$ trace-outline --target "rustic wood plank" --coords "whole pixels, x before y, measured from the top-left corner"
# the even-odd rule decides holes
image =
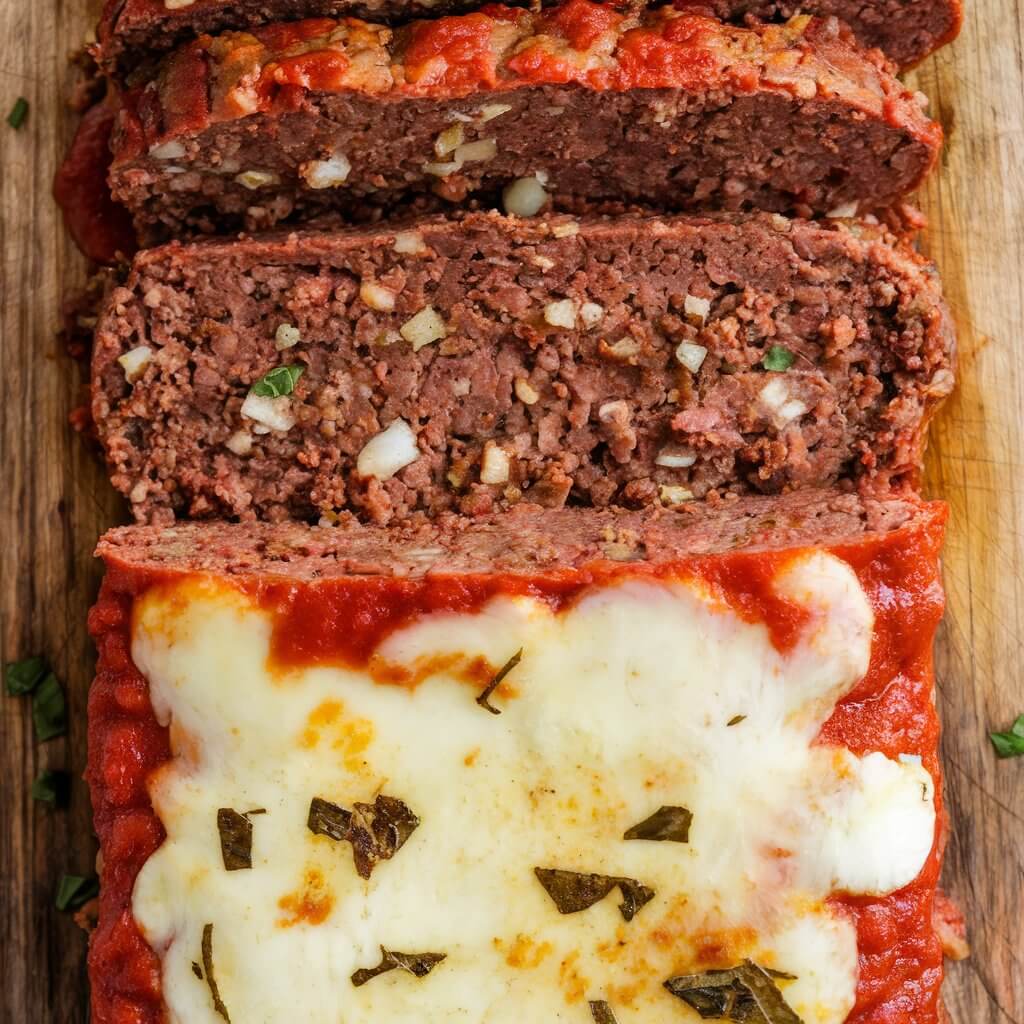
[[[1009,0],[973,0],[962,39],[914,73],[950,134],[940,174],[926,187],[921,201],[932,222],[923,246],[937,259],[961,330],[960,390],[935,425],[929,462],[928,491],[951,502],[953,517],[945,557],[948,611],[936,653],[949,803],[954,824],[945,879],[968,913],[975,956],[952,968],[945,994],[954,1024],[1022,1024],[1024,1017],[1024,763],[997,763],[986,742],[988,728],[1007,726],[1024,708],[1024,445],[1024,220],[1024,19],[1021,6]],[[64,237],[48,184],[72,129],[62,99],[70,78],[65,58],[83,39],[98,6],[69,0],[0,1],[0,116],[23,94],[31,103],[30,119],[19,134],[0,126],[0,411],[0,611],[0,659],[44,651],[68,686],[72,719],[70,736],[37,747],[24,701],[0,701],[0,978],[0,1021],[85,1022],[84,936],[51,906],[54,884],[63,870],[88,871],[93,854],[87,794],[79,782],[70,811],[52,813],[31,805],[27,788],[41,767],[67,767],[80,774],[85,762],[84,711],[93,657],[84,622],[99,576],[90,554],[94,540],[123,513],[95,460],[69,428],[66,417],[80,400],[78,372],[54,342],[61,297],[84,279],[84,264]]]

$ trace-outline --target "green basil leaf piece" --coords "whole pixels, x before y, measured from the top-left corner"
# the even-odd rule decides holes
[[[521,661],[524,649],[520,648],[499,671],[489,683],[485,689],[476,699],[476,703],[494,715],[498,715],[502,713],[500,709],[493,706],[488,700],[507,676]]]
[[[784,347],[779,345],[772,345],[767,351],[762,361],[763,368],[769,371],[786,371],[791,367],[795,360],[795,355],[790,351]]]
[[[631,921],[639,910],[654,897],[656,892],[637,880],[624,877],[576,872],[558,869],[535,868],[533,872],[561,914],[570,914],[584,911],[604,899],[613,889],[618,888],[623,898],[619,908],[621,915],[627,922]]]
[[[298,381],[305,371],[305,367],[298,364],[294,364],[274,368],[252,386],[251,393],[256,396],[276,398],[291,395],[294,391]]]
[[[15,696],[21,696],[29,694],[36,688],[46,675],[48,670],[45,659],[39,655],[18,661],[9,663],[4,668],[5,689],[8,695]]]
[[[62,807],[67,804],[70,793],[70,776],[65,771],[45,770],[34,781],[31,788],[31,796],[34,800],[57,807]]]
[[[41,742],[66,734],[67,729],[67,719],[66,704],[63,690],[55,675],[50,671],[35,690],[33,695],[32,714],[37,739]]]
[[[217,814],[217,824],[224,867],[228,871],[252,869],[252,852],[253,826],[248,817],[230,808],[219,808]]]
[[[1009,732],[990,732],[990,739],[997,754],[1001,758],[1008,758],[1024,756],[1024,713],[1016,719]]]
[[[24,97],[19,97],[14,104],[6,119],[9,126],[16,130],[20,129],[23,125],[27,117],[30,108],[29,103]]]
[[[685,807],[668,805],[662,807],[648,818],[627,830],[624,834],[624,840],[643,840],[687,843],[693,816],[691,811]]]
[[[209,923],[204,926],[202,938],[202,961],[203,969],[216,1013],[230,1024],[230,1017],[226,1006],[221,997],[214,972],[212,938],[213,940],[213,924]]]
[[[418,978],[424,977],[446,958],[447,954],[439,953],[423,953],[413,954],[390,951],[381,946],[382,961],[376,967],[360,969],[353,973],[350,980],[355,987],[359,987],[376,977],[396,969],[403,970]]]
[[[95,877],[86,877],[64,874],[59,881],[56,894],[55,903],[58,910],[63,911],[76,911],[99,894],[99,883]]]

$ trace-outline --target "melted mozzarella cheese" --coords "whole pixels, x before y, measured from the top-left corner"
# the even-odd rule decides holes
[[[500,666],[521,648],[522,660],[492,701],[503,712],[495,717],[477,704],[475,686],[438,668],[415,687],[382,684],[363,672],[340,668],[270,669],[271,618],[241,594],[211,580],[196,579],[146,594],[136,610],[132,653],[149,682],[159,718],[171,724],[175,757],[151,779],[151,794],[169,837],[143,868],[135,888],[133,913],[162,960],[164,995],[172,1023],[218,1024],[208,986],[192,972],[205,924],[213,924],[215,979],[234,1022],[380,1024],[395,1021],[480,1024],[591,1022],[587,999],[606,999],[622,1024],[673,1024],[698,1017],[661,985],[674,974],[747,957],[798,977],[782,984],[785,998],[807,1024],[839,1024],[854,1004],[857,963],[854,925],[825,902],[833,890],[882,894],[903,885],[918,874],[933,842],[935,818],[932,779],[918,763],[814,745],[819,727],[868,666],[873,621],[869,604],[850,568],[830,556],[812,555],[790,562],[775,587],[810,610],[810,624],[791,653],[776,652],[764,626],[745,622],[692,582],[628,581],[596,588],[560,615],[532,598],[496,598],[477,614],[435,614],[389,637],[378,654],[409,669],[450,664],[444,653],[480,656]],[[350,807],[381,792],[405,800],[422,822],[403,847],[364,881],[355,872],[351,846],[309,833],[305,821],[313,795]],[[657,893],[629,924],[619,915],[617,892],[583,912],[561,916],[533,874],[535,866],[635,877]],[[215,818],[219,807],[267,810],[254,818],[253,870],[224,871]],[[664,805],[683,805],[694,814],[688,843],[623,841],[623,832]],[[397,970],[354,988],[349,976],[380,961],[380,947],[408,953],[444,952],[448,958],[421,980]]]

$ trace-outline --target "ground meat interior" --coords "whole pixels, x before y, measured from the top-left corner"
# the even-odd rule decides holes
[[[169,248],[140,256],[128,287],[114,292],[96,335],[94,412],[115,480],[141,520],[165,522],[177,516],[317,520],[347,509],[379,524],[413,512],[482,514],[507,504],[677,505],[708,496],[782,492],[807,486],[898,487],[918,472],[923,427],[932,407],[951,387],[949,327],[934,280],[923,263],[867,226],[851,230],[761,215],[751,218],[570,220],[533,223],[474,215],[460,222],[422,222],[398,231],[365,230]],[[245,406],[254,383],[284,364],[303,368],[293,393],[273,400],[272,414]]]

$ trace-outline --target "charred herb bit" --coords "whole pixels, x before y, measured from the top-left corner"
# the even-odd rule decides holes
[[[31,795],[34,800],[57,807],[62,807],[67,804],[70,794],[70,776],[65,771],[46,770],[37,777],[31,787]]]
[[[230,1024],[230,1017],[226,1006],[221,997],[214,973],[212,941],[213,935],[213,924],[209,923],[204,926],[202,938],[202,964],[208,986],[216,1013]]]
[[[6,119],[9,126],[16,130],[20,129],[26,120],[29,110],[29,102],[23,97],[19,97],[13,106]]]
[[[217,824],[224,867],[228,871],[252,869],[252,854],[253,826],[248,817],[230,808],[220,808],[217,813]]]
[[[589,908],[604,899],[613,889],[618,888],[623,896],[619,909],[625,921],[630,922],[638,911],[655,896],[655,892],[635,879],[555,869],[535,868],[534,872],[538,880],[562,914],[578,913]]]
[[[743,714],[737,714],[730,719],[727,723],[727,727],[732,727],[739,724],[747,718],[747,716]]]
[[[617,1020],[608,1002],[603,1000],[589,1000],[589,1006],[595,1024],[618,1024]]]
[[[55,899],[56,908],[61,911],[76,911],[99,894],[99,883],[95,877],[86,877],[70,875],[63,875],[59,881]]]
[[[476,703],[494,715],[502,714],[501,710],[490,704],[489,699],[509,673],[519,665],[523,655],[523,651],[521,647],[499,671],[488,684],[486,688],[476,699]]]
[[[66,702],[63,690],[54,673],[49,672],[35,690],[32,699],[32,715],[37,739],[42,742],[64,735],[67,730]]]
[[[424,977],[446,958],[447,954],[441,953],[427,953],[413,954],[390,951],[381,946],[382,959],[380,964],[373,968],[360,969],[353,973],[350,980],[355,987],[359,987],[376,977],[396,969],[404,970],[418,978]]]
[[[772,345],[767,351],[762,361],[763,368],[769,371],[785,372],[794,364],[795,356],[791,351],[780,345]]]
[[[204,980],[204,975],[202,969],[198,963],[192,960],[191,966],[191,970],[195,977],[199,980]]]
[[[643,821],[624,832],[623,840],[643,840],[687,843],[693,816],[688,808],[677,806],[662,806],[659,810]]]
[[[347,838],[352,845],[357,873],[364,879],[370,878],[373,869],[379,861],[391,859],[404,844],[420,823],[418,818],[401,799],[379,795],[373,805],[362,803],[354,803]]]
[[[32,693],[46,675],[48,671],[46,661],[40,656],[36,656],[6,664],[4,668],[5,685],[7,694],[11,696],[23,696]]]
[[[1024,713],[1016,719],[1009,732],[990,732],[990,739],[997,754],[1000,759],[1024,756]]]
[[[348,838],[350,822],[353,814],[344,808],[318,797],[314,797],[311,802],[307,822],[307,826],[310,832],[319,835],[324,835],[336,841],[343,841]]]
[[[704,1019],[722,1019],[742,1024],[804,1024],[787,1003],[769,973],[748,959],[737,967],[723,970],[714,970],[669,979],[663,984],[668,991],[691,1006]],[[777,972],[771,972],[781,979],[793,980],[793,976]]]

